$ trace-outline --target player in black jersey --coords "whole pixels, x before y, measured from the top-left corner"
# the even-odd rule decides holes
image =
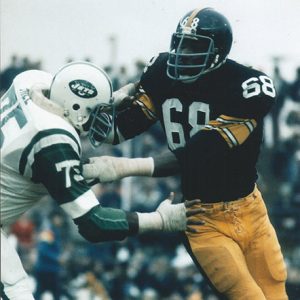
[[[225,17],[211,8],[192,10],[183,17],[172,37],[169,53],[162,53],[152,59],[146,68],[138,84],[130,84],[114,93],[115,101],[119,102],[138,92],[135,101],[116,116],[114,132],[110,141],[115,144],[131,138],[145,131],[158,120],[166,133],[170,154],[153,158],[135,159],[106,157],[92,158],[84,168],[86,177],[97,177],[103,182],[133,175],[162,176],[172,175],[180,172],[182,180],[182,190],[184,198],[189,200],[199,198],[202,202],[201,206],[207,209],[207,213],[200,218],[207,223],[199,229],[199,233],[186,233],[187,247],[197,266],[204,272],[219,295],[232,299],[288,299],[285,290],[286,270],[276,234],[269,220],[264,202],[256,184],[257,175],[256,166],[263,135],[263,120],[274,103],[276,94],[272,80],[265,74],[257,70],[247,67],[227,58],[232,42],[231,26]],[[97,169],[106,168],[110,172],[99,174]]]

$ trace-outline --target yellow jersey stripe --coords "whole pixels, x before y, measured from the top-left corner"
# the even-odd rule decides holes
[[[135,103],[141,107],[143,111],[147,118],[151,120],[155,120],[157,118],[156,116],[156,112],[155,108],[151,99],[148,95],[144,94],[143,94],[139,96],[138,100],[135,101]]]
[[[240,145],[248,138],[251,133],[255,128],[257,124],[254,119],[247,119],[235,118],[223,115],[214,120],[212,120],[205,126],[204,130],[217,130],[227,143],[230,148]]]

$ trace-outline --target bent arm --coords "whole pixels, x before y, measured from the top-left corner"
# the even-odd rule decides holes
[[[133,235],[138,233],[138,218],[137,213],[126,212],[119,209],[101,207],[101,205],[99,204],[95,206],[84,215],[74,219],[74,223],[78,226],[79,233],[87,240],[93,243],[107,241],[122,240],[128,236]]]
[[[172,204],[170,199],[165,199],[159,206],[156,211],[148,213],[128,212],[118,209],[101,207],[101,205],[97,205],[80,217],[74,219],[75,224],[78,226],[79,232],[85,239],[93,243],[116,240],[122,240],[129,236],[150,231],[160,231],[169,232],[191,230],[187,225],[199,224],[203,224],[189,218],[196,214],[204,212],[196,208],[194,209],[186,209],[186,203]],[[194,204],[198,204],[199,200],[194,200]]]
[[[155,108],[151,98],[142,91],[137,90],[137,84],[130,84],[113,93],[117,107],[117,113],[114,120],[114,126],[105,142],[111,144],[118,144],[124,141],[132,138],[148,130],[157,120]],[[131,92],[127,92],[127,97],[125,92],[128,88]]]

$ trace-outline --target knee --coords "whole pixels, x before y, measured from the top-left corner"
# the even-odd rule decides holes
[[[236,256],[235,258],[229,250],[223,247],[209,247],[195,250],[195,254],[200,265],[204,272],[208,277],[211,283],[215,288],[219,292],[223,295],[232,300],[237,300],[241,299],[246,300],[265,300],[263,293],[251,276],[244,262]]]

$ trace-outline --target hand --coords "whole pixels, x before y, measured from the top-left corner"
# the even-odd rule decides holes
[[[107,156],[101,156],[99,157],[95,157],[89,158],[89,162],[83,165],[83,176],[87,179],[97,179],[102,183],[107,182],[111,182],[119,179],[123,177],[121,171],[122,167],[121,160],[123,158],[119,158]]]
[[[133,102],[135,98],[136,90],[137,85],[133,83],[129,83],[118,90],[114,92],[113,91],[113,96],[114,102],[118,110],[120,110],[122,106],[123,108],[129,105]]]
[[[193,208],[194,205],[201,203],[201,200],[197,200],[185,201],[184,203],[176,204],[172,204],[174,197],[174,193],[172,192],[169,197],[160,204],[156,211],[159,213],[163,221],[163,231],[169,232],[178,231],[185,231],[194,233],[198,231],[194,228],[188,225],[202,225],[206,222],[197,220],[192,216],[205,213],[205,209],[201,208]]]
[[[152,176],[153,171],[154,167],[154,162],[151,157],[147,158],[132,158],[120,157],[104,156],[99,157],[93,157],[89,159],[89,163],[83,165],[83,176],[87,179],[92,179],[97,178],[101,182],[109,182],[123,178],[129,176]]]
[[[138,99],[137,98],[136,96],[127,96],[125,97],[121,100],[114,100],[115,103],[118,103],[117,107],[116,105],[116,110],[119,111],[121,111],[131,106],[132,106],[133,102]]]

